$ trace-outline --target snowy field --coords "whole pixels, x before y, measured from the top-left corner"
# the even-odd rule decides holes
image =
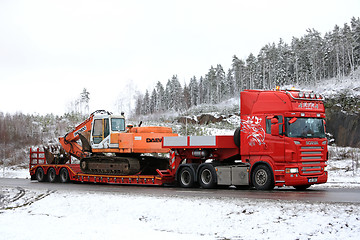
[[[177,198],[153,196],[133,196],[122,194],[100,193],[90,193],[76,194],[72,192],[30,191],[19,188],[15,189],[2,188],[2,193],[0,215],[0,233],[1,239],[143,239],[287,239],[360,239],[360,209],[358,205],[352,204],[344,204],[307,203],[292,201],[253,200],[230,198],[217,199],[213,198],[193,198],[181,197]]]
[[[48,191],[1,187],[0,192],[0,239],[135,239],[263,239],[360,239],[360,204],[334,203],[267,200],[241,199],[226,197],[218,198],[210,197],[179,197],[147,195],[142,196],[119,193],[106,193],[84,192],[76,194],[72,191]],[[313,187],[360,188],[360,171],[353,169],[354,159],[345,159],[339,160],[335,158],[329,161],[329,183]],[[1,168],[0,177],[29,178],[28,169],[13,168]]]

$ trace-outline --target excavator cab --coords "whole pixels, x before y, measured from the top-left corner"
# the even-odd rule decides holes
[[[114,133],[118,133],[125,132],[125,119],[123,115],[120,116],[116,115],[95,115],[93,121],[90,142],[91,147],[95,149],[103,149],[110,148],[110,144],[111,135]]]

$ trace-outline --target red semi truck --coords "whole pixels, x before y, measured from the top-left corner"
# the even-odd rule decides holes
[[[107,175],[82,173],[79,164],[47,164],[43,151],[30,151],[30,175],[33,180],[44,181],[48,179],[52,181],[59,177],[61,182],[75,181],[125,184],[150,185],[178,184],[182,187],[195,187],[199,185],[204,188],[213,188],[217,186],[236,186],[240,187],[253,186],[259,190],[269,190],[277,186],[292,186],[300,190],[306,189],[314,184],[321,184],[327,181],[326,162],[328,158],[327,141],[325,134],[325,111],[322,96],[309,91],[285,90],[264,91],[260,90],[246,90],[240,93],[241,119],[240,127],[230,136],[175,136],[163,137],[161,141],[163,148],[170,149],[169,167],[165,169],[157,169],[156,174],[146,175],[140,172],[132,175]]]

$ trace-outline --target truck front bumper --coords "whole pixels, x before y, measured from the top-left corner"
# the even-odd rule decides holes
[[[290,186],[294,186],[309,185],[326,183],[328,178],[328,172],[326,171],[319,175],[301,175],[298,173],[286,173],[285,176],[284,182],[278,184],[277,182],[276,185],[277,186],[284,186],[282,185]]]

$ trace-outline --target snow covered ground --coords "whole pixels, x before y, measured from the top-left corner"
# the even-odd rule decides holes
[[[84,192],[76,194],[72,191],[48,191],[0,187],[0,239],[110,239],[195,239],[360,239],[360,204],[288,201],[243,199],[226,197],[218,198],[210,197],[176,197],[148,195],[143,196],[120,193],[106,193]],[[360,169],[353,170],[354,159],[344,159],[338,160],[339,155],[334,154],[333,159],[329,159],[329,182],[315,187],[360,188]],[[16,178],[29,178],[28,169],[11,168],[1,169],[0,176]],[[329,149],[334,153],[344,152],[336,149]]]
[[[360,239],[360,209],[358,204],[332,203],[311,203],[292,201],[258,200],[227,198],[204,198],[144,196],[134,196],[118,193],[87,193],[77,194],[73,192],[35,191],[18,188],[13,189],[2,188],[0,194],[0,233],[1,239],[146,239],[282,239]]]

